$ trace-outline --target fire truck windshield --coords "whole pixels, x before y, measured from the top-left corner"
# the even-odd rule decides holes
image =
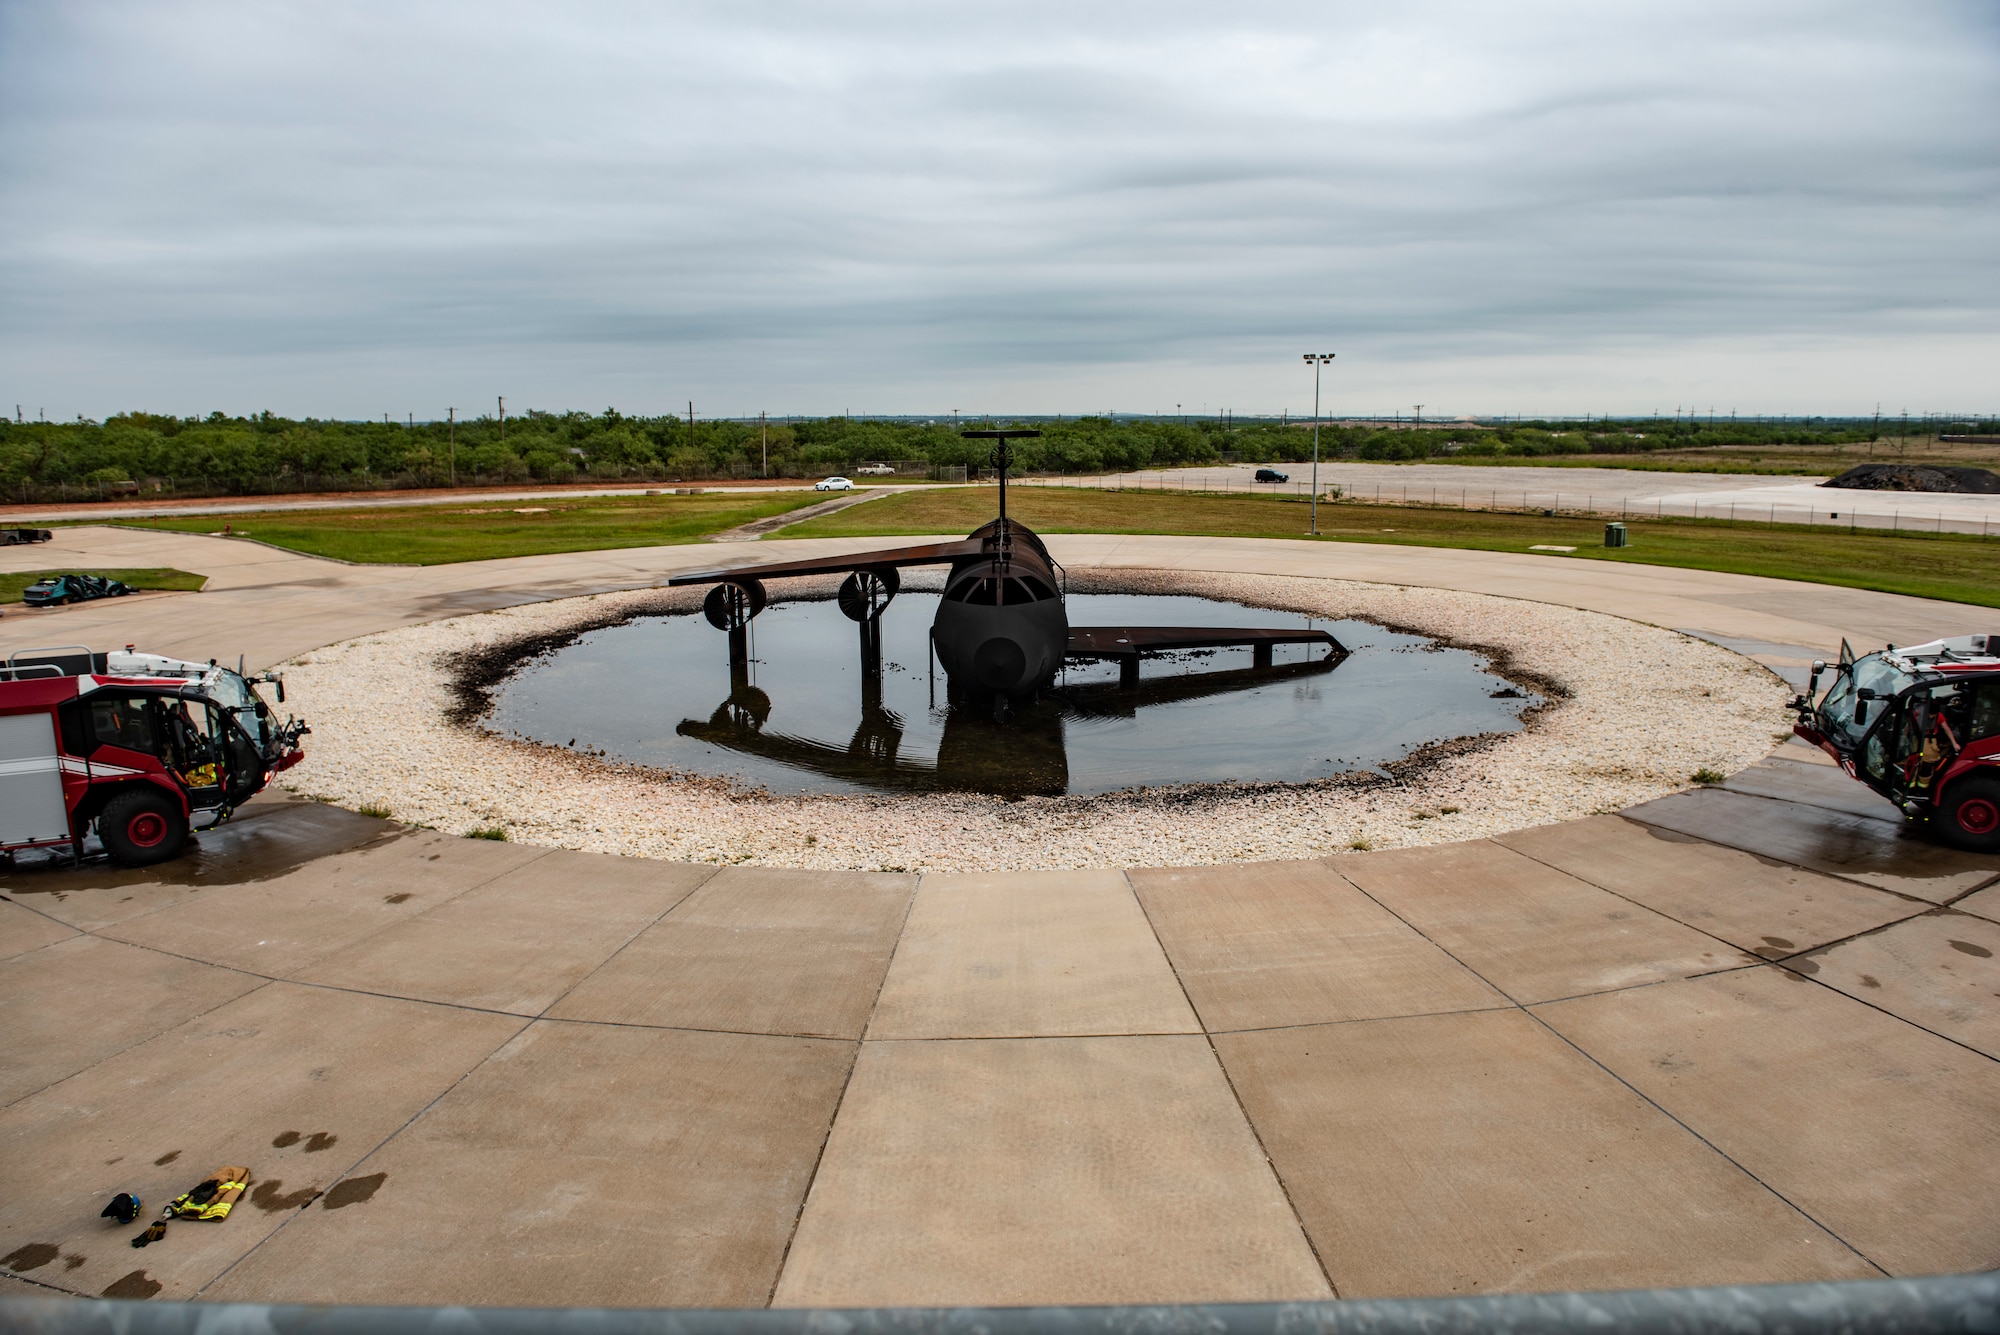
[[[1827,725],[1841,729],[1855,743],[1883,716],[1883,704],[1872,702],[1858,725],[1854,715],[1863,689],[1871,691],[1875,701],[1895,695],[1915,682],[1915,678],[1891,665],[1878,653],[1857,660],[1850,671],[1840,676],[1821,704],[1821,713]]]
[[[242,676],[226,669],[216,669],[204,684],[206,696],[233,716],[261,751],[268,749],[271,739],[270,716],[256,692]]]

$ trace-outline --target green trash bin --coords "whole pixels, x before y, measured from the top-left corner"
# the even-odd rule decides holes
[[[1604,546],[1608,548],[1625,548],[1628,544],[1628,537],[1625,524],[1621,522],[1612,522],[1606,524],[1604,539]]]

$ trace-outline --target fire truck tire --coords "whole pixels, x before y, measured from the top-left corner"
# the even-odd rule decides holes
[[[1963,777],[1951,784],[1939,811],[1938,826],[1944,838],[1959,848],[1982,853],[2000,852],[2000,779],[1983,775]]]
[[[145,866],[177,856],[187,836],[186,819],[176,804],[163,794],[139,788],[112,797],[98,818],[99,837],[112,860],[124,866]]]

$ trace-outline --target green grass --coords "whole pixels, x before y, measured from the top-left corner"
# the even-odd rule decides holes
[[[177,516],[123,521],[124,526],[185,532],[218,533],[227,524],[232,533],[308,554],[353,562],[430,565],[496,558],[697,542],[704,535],[809,505],[826,497],[807,492],[625,497],[594,499],[456,503],[436,506],[381,507],[317,511],[267,511],[225,515]]]
[[[141,590],[198,591],[205,585],[206,576],[169,568],[113,569],[91,568],[66,568],[59,570],[10,573],[0,573],[0,603],[17,603],[22,601],[25,588],[43,578],[58,574],[90,574],[116,580]]]
[[[1576,546],[1574,554],[1546,554],[1549,559],[1583,559],[1683,567],[1830,584],[2000,607],[2000,540],[1967,535],[1872,534],[1841,529],[1692,519],[1627,519],[1631,546],[1616,550],[1602,547],[1604,519],[1349,503],[1321,504],[1322,540],[1522,552],[1537,544]],[[1289,538],[1306,537],[1307,505],[1302,501],[1238,495],[1070,490],[1021,487],[1009,490],[1010,513],[1043,533],[1083,532]],[[992,488],[910,491],[786,529],[786,537],[893,536],[963,533],[993,516]]]

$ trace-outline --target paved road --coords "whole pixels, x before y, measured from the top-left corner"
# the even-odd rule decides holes
[[[1338,487],[1344,495],[1360,500],[1477,509],[1549,509],[1614,517],[1679,516],[1847,527],[2000,534],[2000,495],[1954,495],[1837,491],[1818,486],[1826,479],[1618,470],[1427,464],[1387,465],[1339,461],[1320,464],[1322,495]],[[1310,465],[1275,464],[1290,479],[1284,484],[1256,484],[1254,465],[1162,470],[1084,477],[1029,480],[1025,485],[1041,485],[1310,495]]]
[[[152,872],[10,870],[0,884],[0,1291],[352,1302],[707,1306],[1153,1302],[1707,1284],[1987,1269],[1999,1265],[2000,859],[1965,857],[1907,837],[1898,815],[1799,746],[1728,781],[1613,815],[1468,843],[1287,864],[926,877],[671,864],[453,838],[306,802],[264,799],[182,861]],[[62,541],[214,572],[214,591],[6,618],[5,637],[246,647],[253,662],[454,610],[646,582],[715,550],[687,546],[404,571],[345,567],[219,539],[80,529]],[[1732,576],[1408,548],[1083,537],[1058,541],[1065,562],[1390,578],[1571,602],[1734,636],[1776,660],[1848,635],[1898,636],[1982,611]],[[114,1191],[164,1200],[224,1162],[251,1166],[253,1193],[223,1225],[183,1223],[143,1253],[97,1213]],[[743,551],[764,558],[838,546],[787,542]]]

